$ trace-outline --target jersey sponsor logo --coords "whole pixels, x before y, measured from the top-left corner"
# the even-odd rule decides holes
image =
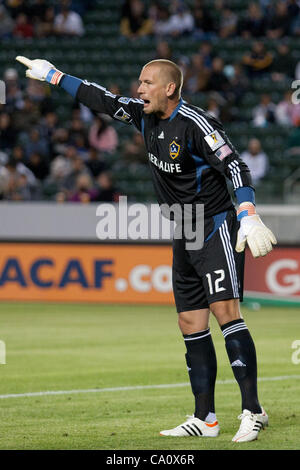
[[[212,150],[214,151],[218,149],[225,144],[225,141],[217,130],[214,130],[214,131],[204,137],[205,140],[211,149]]]
[[[169,149],[170,157],[173,159],[177,158],[179,154],[180,150],[180,145],[173,140],[169,146]]]
[[[182,171],[179,163],[169,163],[165,161],[159,160],[156,156],[151,153],[148,154],[150,162],[154,164],[158,169],[163,171],[167,173],[181,173]]]
[[[121,106],[116,112],[113,117],[124,122],[128,123],[128,124],[132,122],[132,118],[131,118],[130,114],[128,114]]]

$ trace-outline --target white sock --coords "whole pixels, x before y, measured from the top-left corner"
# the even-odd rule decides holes
[[[205,422],[210,423],[212,423],[216,421],[216,414],[211,412],[209,412],[205,419]]]

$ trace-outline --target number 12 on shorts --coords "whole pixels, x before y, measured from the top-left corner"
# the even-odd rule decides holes
[[[209,291],[212,296],[215,292],[216,293],[226,290],[226,288],[225,287],[221,287],[220,284],[225,278],[225,271],[222,269],[218,269],[220,270],[215,270],[214,273],[218,276],[214,281],[214,283],[213,283],[211,274],[209,273],[206,274],[207,279],[208,281]]]

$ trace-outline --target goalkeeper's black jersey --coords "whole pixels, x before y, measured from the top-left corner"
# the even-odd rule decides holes
[[[225,133],[222,124],[214,117],[203,110],[181,100],[169,119],[160,120],[153,114],[144,114],[142,100],[115,95],[99,85],[83,81],[78,90],[76,97],[79,101],[96,112],[105,113],[116,119],[128,124],[133,124],[143,135],[147,151],[154,186],[159,204],[192,204],[199,203],[204,204],[205,217],[212,216],[234,207],[226,183],[226,177],[232,181],[234,190],[246,186],[251,186],[251,179],[249,169],[242,160]]]

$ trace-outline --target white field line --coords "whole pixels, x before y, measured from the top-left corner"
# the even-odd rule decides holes
[[[34,397],[52,395],[67,395],[72,394],[95,393],[127,391],[143,390],[152,389],[162,389],[175,388],[186,387],[190,385],[188,381],[184,383],[165,384],[149,385],[126,386],[122,387],[103,388],[87,389],[81,389],[56,391],[52,391],[30,392],[26,393],[6,394],[0,395],[0,399],[17,398],[30,397]],[[300,379],[300,375],[289,375],[285,376],[265,377],[258,378],[258,382],[284,381],[285,380]],[[221,385],[226,384],[233,384],[237,382],[233,379],[226,380],[217,380],[216,383]]]

